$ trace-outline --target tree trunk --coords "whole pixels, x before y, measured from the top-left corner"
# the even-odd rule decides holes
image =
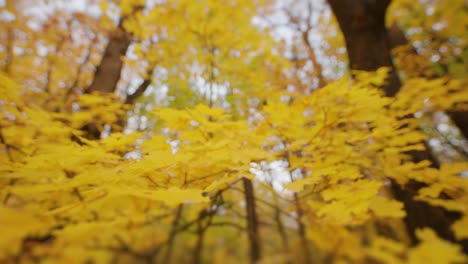
[[[96,69],[94,78],[91,84],[86,91],[88,93],[96,92],[107,93],[112,93],[116,90],[118,81],[120,80],[123,64],[122,57],[124,57],[131,42],[131,37],[120,25],[115,31],[110,34],[109,42],[105,50],[105,52],[100,64]]]
[[[260,238],[258,228],[258,217],[256,211],[255,199],[253,185],[252,181],[248,179],[244,178],[243,181],[245,196],[246,207],[248,236],[250,245],[250,263],[253,264],[257,263],[261,257]]]
[[[468,139],[468,111],[449,111],[448,114],[452,120],[459,129],[461,133],[464,137],[466,139]]]
[[[175,218],[172,223],[171,229],[167,243],[167,249],[163,258],[163,263],[165,263],[170,264],[171,262],[175,239],[177,232],[177,228],[179,224],[180,220],[182,216],[183,205],[182,204],[177,207]]]
[[[126,104],[133,104],[136,99],[137,99],[144,94],[144,93],[151,84],[152,82],[152,75],[154,68],[154,67],[150,68],[149,68],[147,72],[147,77],[143,79],[143,81],[138,87],[132,94],[127,94],[125,101]]]
[[[401,84],[391,58],[390,44],[387,30],[385,27],[385,14],[391,0],[328,0],[344,35],[351,69],[358,70],[373,71],[381,67],[389,67],[391,71],[387,83],[383,88],[386,95],[392,97],[399,91]],[[426,227],[430,227],[436,231],[438,235],[447,240],[455,241],[453,234],[450,229],[450,225],[458,217],[439,207],[434,207],[426,203],[416,201],[413,199],[423,184],[416,182],[411,182],[405,186],[400,186],[396,183],[392,184],[393,192],[396,199],[400,200],[404,204],[407,215],[404,220],[411,238],[416,242],[415,232],[417,228]],[[426,151],[409,153],[415,162],[425,159],[431,159],[431,151],[426,147]]]
[[[90,93],[97,92],[105,94],[111,93],[115,93],[119,81],[121,77],[121,73],[123,66],[123,62],[122,58],[124,57],[131,43],[131,35],[122,27],[124,18],[123,17],[116,30],[110,33],[109,40],[99,66],[96,68],[94,78],[90,86],[85,91],[85,93]],[[99,139],[101,135],[101,132],[93,123],[87,124],[81,129],[85,132],[85,136],[89,139]],[[122,119],[117,122],[121,125],[125,123]],[[132,102],[136,98],[132,98]]]
[[[401,86],[401,83],[394,66],[391,58],[390,47],[385,26],[385,13],[391,0],[328,0],[329,3],[337,19],[345,39],[348,54],[350,69],[355,70],[374,71],[381,67],[388,67],[391,71],[387,79],[387,83],[383,89],[387,96],[394,96],[398,91]]]
[[[297,219],[296,219],[298,227],[298,234],[300,238],[302,250],[304,264],[310,264],[312,263],[309,250],[309,245],[308,241],[306,237],[306,233],[305,226],[302,219],[303,215],[303,211],[300,203],[299,196],[296,192],[294,195],[294,202],[296,207]]]

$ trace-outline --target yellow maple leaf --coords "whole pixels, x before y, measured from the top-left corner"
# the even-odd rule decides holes
[[[416,235],[421,242],[416,247],[411,249],[408,254],[408,264],[444,263],[464,263],[468,260],[466,256],[462,253],[460,245],[454,244],[439,238],[434,231],[428,228],[424,228],[416,231]]]
[[[459,220],[455,222],[452,226],[452,230],[454,231],[455,235],[459,240],[466,239],[468,238],[468,216],[465,215]]]
[[[378,216],[383,217],[392,217],[401,218],[405,216],[406,212],[404,211],[403,204],[400,202],[393,200],[388,199],[383,197],[377,196],[372,199],[369,207],[372,212]]]

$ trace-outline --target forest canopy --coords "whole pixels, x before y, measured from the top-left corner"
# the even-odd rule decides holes
[[[468,263],[468,1],[461,0],[142,0],[2,0],[0,10],[0,263],[387,263],[391,264]]]

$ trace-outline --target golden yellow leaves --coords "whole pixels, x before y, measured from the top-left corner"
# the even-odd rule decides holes
[[[458,109],[465,109],[468,101],[468,92],[466,88],[466,81],[458,80],[448,80],[447,78],[443,78],[431,80],[420,78],[415,78],[407,81],[397,96],[395,101],[392,106],[397,111],[404,109],[401,113],[402,116],[419,111],[427,112],[430,111]]]
[[[127,160],[122,156],[128,152],[138,151],[138,143],[145,135],[138,133],[127,135],[112,132],[109,137],[100,140],[90,141],[80,137],[80,131],[74,129],[90,122],[100,124],[116,123],[120,115],[126,111],[113,96],[83,95],[79,101],[80,110],[68,116],[51,113],[39,109],[14,104],[15,96],[6,96],[0,99],[6,101],[0,105],[1,116],[2,147],[17,154],[13,156],[3,151],[0,166],[0,196],[5,206],[16,207],[23,211],[27,210],[39,216],[54,216],[47,226],[28,214],[21,215],[16,209],[0,207],[2,226],[10,228],[7,235],[8,242],[2,239],[0,245],[0,258],[8,254],[15,254],[26,237],[37,234],[36,231],[47,232],[52,228],[71,222],[77,225],[67,225],[63,231],[56,232],[57,242],[55,249],[61,249],[58,255],[52,252],[46,253],[59,259],[65,259],[75,252],[82,257],[92,255],[85,247],[87,242],[78,239],[78,234],[85,235],[91,239],[98,236],[108,242],[114,240],[116,234],[127,234],[123,224],[141,222],[180,204],[205,203],[210,200],[202,195],[204,186],[212,181],[207,180],[199,186],[195,183],[184,182],[183,171],[188,167],[194,177],[206,171],[196,171],[196,166],[191,168],[187,165],[195,158],[193,153],[173,153],[166,137],[156,135],[141,145],[143,149],[138,160]],[[210,109],[202,106],[192,112],[193,116],[203,119],[223,120],[223,111]],[[97,260],[109,257],[109,253],[92,257]],[[105,219],[120,219],[117,226]],[[100,218],[100,221],[85,224],[91,218]],[[97,235],[96,230],[105,230],[106,236]]]
[[[289,103],[271,100],[262,110],[266,118],[261,123],[261,128],[279,139],[284,146],[276,150],[278,156],[287,160],[289,164],[289,171],[300,170],[302,176],[285,185],[287,189],[311,196],[306,200],[314,216],[339,225],[360,225],[373,218],[401,218],[405,216],[403,205],[387,196],[386,192],[382,192],[385,178],[389,176],[384,168],[387,166],[387,156],[392,155],[397,161],[397,169],[404,157],[403,153],[411,148],[419,147],[418,143],[426,137],[422,134],[409,128],[403,131],[401,120],[387,110],[392,102],[371,86],[381,84],[387,71],[383,70],[375,75],[360,73],[358,80],[351,88],[348,80],[342,79],[308,95],[297,98],[292,97]],[[389,163],[394,168],[393,160]],[[383,164],[380,168],[375,164]]]
[[[347,260],[353,263],[358,263],[363,262],[364,256],[359,235],[348,229],[344,228],[339,224],[326,221],[315,221],[310,223],[310,226],[314,226],[314,228],[307,228],[307,237],[320,249],[320,253],[325,256],[333,255],[336,263],[346,263]]]
[[[145,0],[121,0],[120,2],[121,14],[123,17],[127,16],[133,12],[134,12],[135,8],[140,7],[144,7],[145,5]]]
[[[6,103],[11,104],[11,103],[23,105],[19,102],[21,102],[19,93],[22,88],[16,83],[11,79],[6,76],[3,72],[0,72],[0,100],[4,103]]]
[[[439,246],[446,252],[456,255],[458,249],[440,240],[427,230],[418,233],[423,243],[413,251],[405,245],[375,236],[375,222],[395,220],[405,216],[402,203],[395,200],[388,193],[388,177],[403,183],[411,179],[425,182],[428,186],[420,190],[418,198],[426,202],[464,213],[466,181],[456,175],[467,168],[465,163],[443,166],[440,171],[428,169],[428,162],[415,163],[407,162],[406,150],[420,148],[419,142],[426,137],[415,130],[417,126],[412,120],[400,120],[401,113],[407,111],[405,104],[399,105],[384,97],[372,86],[379,83],[382,77],[365,77],[354,86],[344,79],[300,98],[291,97],[270,98],[263,109],[257,109],[256,117],[248,120],[234,118],[223,110],[201,105],[183,110],[165,108],[156,110],[157,124],[152,132],[126,134],[110,132],[109,137],[92,141],[82,138],[75,129],[88,122],[114,123],[125,110],[113,98],[94,95],[84,95],[78,103],[82,110],[68,117],[55,115],[32,108],[19,109],[15,107],[17,119],[4,117],[1,124],[4,140],[22,149],[31,145],[35,148],[10,160],[3,152],[0,167],[0,196],[7,206],[27,209],[39,215],[53,216],[52,226],[65,228],[53,233],[58,238],[54,247],[68,258],[73,254],[90,255],[85,246],[92,248],[100,243],[104,246],[128,244],[140,249],[150,248],[168,237],[174,208],[189,208],[185,214],[196,220],[202,212],[222,207],[223,213],[212,217],[218,221],[227,219],[241,222],[239,215],[231,218],[231,208],[241,203],[226,202],[217,195],[226,189],[236,191],[236,183],[242,176],[256,181],[250,171],[252,162],[266,162],[280,159],[288,163],[288,168],[279,177],[291,177],[291,182],[284,187],[297,193],[296,207],[301,206],[301,216],[297,218],[304,224],[308,238],[323,252],[336,256],[336,261],[349,260],[358,263],[369,257],[390,263],[408,259],[415,263],[426,257],[426,251]],[[26,226],[31,219],[14,226],[12,240],[21,241],[33,231]],[[452,226],[458,239],[468,237],[465,216]],[[277,192],[272,188],[272,192],[278,200],[288,200],[291,194]],[[438,197],[443,193],[456,200],[445,201]],[[92,258],[105,260],[109,255],[99,254]],[[283,216],[296,220],[294,214],[289,211]],[[158,220],[159,215],[170,215],[163,221]],[[16,217],[16,213],[6,210],[11,216]],[[240,194],[231,200],[238,201]]]
[[[416,236],[421,241],[416,247],[409,248],[404,244],[400,242],[382,237],[379,236],[373,239],[371,247],[366,250],[366,254],[372,258],[381,262],[382,263],[395,264],[402,263],[418,264],[433,263],[466,263],[467,257],[462,252],[460,245],[453,244],[438,237],[434,231],[428,228],[416,230]]]
[[[116,133],[112,133],[110,136],[103,139],[99,142],[106,151],[110,151],[124,154],[131,151],[135,149],[134,145],[136,144],[137,140],[141,138],[142,136],[143,135],[137,132],[133,132],[135,133],[128,134]]]
[[[415,199],[423,201],[435,206],[439,206],[445,208],[446,210],[458,212],[462,214],[462,218],[455,222],[451,227],[457,239],[465,239],[468,235],[466,226],[468,211],[468,207],[466,206],[468,199],[468,179],[465,177],[461,177],[461,173],[468,171],[468,163],[463,163],[443,164],[439,170],[431,169],[427,169],[420,174],[416,174],[416,179],[429,185],[418,190],[418,195]],[[450,197],[450,199],[444,198],[442,197]]]
[[[317,215],[340,224],[359,224],[369,219],[371,211],[376,217],[393,217],[400,218],[405,216],[403,209],[403,205],[399,202],[378,196],[382,183],[375,181],[363,180],[359,180],[348,184],[342,184],[331,187],[321,192],[322,197],[325,202],[320,208],[317,208]]]
[[[51,224],[26,211],[8,208],[0,205],[0,231],[2,235],[0,239],[0,259],[10,255],[14,255],[18,253],[25,237],[36,237],[41,236],[43,232],[49,228]]]
[[[322,180],[320,177],[320,175],[314,175],[314,176],[303,179],[296,180],[292,182],[285,185],[285,189],[286,187],[287,189],[295,192],[299,192],[303,190],[306,185],[314,185],[322,181]]]
[[[427,77],[431,77],[435,75],[433,64],[429,59],[414,52],[414,48],[412,44],[405,44],[407,45],[402,45],[395,48],[392,51],[394,55],[395,61],[399,69],[399,70],[403,71],[408,78],[415,78],[423,76]]]
[[[405,217],[406,213],[401,202],[395,200],[388,190],[389,185],[388,178],[392,178],[399,184],[403,184],[412,179],[431,184],[426,188],[421,189],[420,196],[425,196],[423,200],[436,206],[443,206],[450,210],[463,211],[465,198],[455,200],[443,200],[438,198],[442,191],[454,197],[461,197],[465,188],[465,180],[455,175],[466,169],[465,165],[443,166],[440,171],[427,168],[430,164],[427,160],[416,164],[408,161],[407,151],[424,149],[423,141],[428,136],[418,131],[418,121],[408,117],[408,114],[421,110],[421,106],[410,105],[410,96],[405,105],[401,101],[384,98],[380,92],[372,86],[381,84],[386,71],[382,70],[377,76],[362,73],[352,86],[344,79],[329,85],[307,96],[276,99],[271,99],[263,109],[264,118],[260,123],[261,130],[273,136],[269,140],[277,143],[267,147],[289,163],[289,172],[301,172],[284,187],[297,193],[307,205],[305,221],[309,221],[308,236],[320,246],[338,255],[331,241],[322,241],[326,231],[316,229],[332,228],[334,234],[341,233],[343,241],[335,243],[358,250],[358,236],[376,243],[375,248],[369,250],[369,255],[386,263],[404,263],[402,254],[406,254],[407,246],[396,241],[374,239],[371,231],[362,232],[348,231],[347,227],[373,228],[373,221],[392,221]],[[466,219],[462,219],[452,227],[460,238],[466,236],[466,229],[462,227]],[[361,253],[342,252],[345,259],[352,258],[357,262],[366,258]],[[457,102],[453,101],[445,106],[452,107]]]
[[[370,203],[369,208],[376,216],[381,217],[387,217],[402,218],[406,216],[406,212],[404,211],[403,204],[400,202],[390,199],[378,196],[372,199]]]
[[[174,109],[167,108],[163,108],[156,111],[157,116],[161,118],[169,128],[176,129],[174,130],[184,129],[190,126],[191,124],[191,116],[187,113],[182,113],[181,111]]]
[[[112,94],[85,94],[80,96],[78,103],[80,109],[68,116],[64,114],[63,118],[67,119],[71,122],[71,126],[75,128],[80,128],[85,125],[92,123],[98,126],[99,130],[102,131],[105,124],[110,124],[117,128],[120,119],[126,112],[126,108],[116,96]]]
[[[372,244],[366,251],[366,254],[372,258],[382,262],[383,263],[393,264],[404,263],[401,258],[404,254],[407,249],[407,245],[397,241],[383,237],[378,236],[373,239]]]
[[[467,239],[468,237],[468,217],[465,212],[465,215],[459,220],[454,223],[451,227],[455,234],[456,238],[460,240]]]
[[[188,109],[184,111],[169,108],[165,108],[157,109],[155,113],[160,119],[164,121],[166,126],[172,129],[177,130],[185,130],[183,129],[211,126],[211,128],[216,125],[215,121],[222,121],[228,119],[229,116],[225,114],[223,109],[210,108],[205,105],[199,104],[192,109]]]
[[[461,246],[450,243],[441,239],[430,229],[423,229],[416,231],[416,235],[422,242],[413,249],[411,249],[408,255],[408,263],[413,264],[440,263],[466,263],[467,258],[461,251]]]
[[[190,0],[175,0],[164,2],[159,2],[142,15],[140,14],[134,19],[126,21],[125,28],[139,39],[134,51],[138,57],[136,62],[147,61],[149,65],[155,65],[166,72],[159,81],[168,86],[168,94],[173,98],[171,104],[178,108],[182,108],[206,102],[210,105],[220,106],[227,101],[231,104],[232,113],[245,111],[248,100],[259,95],[266,95],[272,89],[265,89],[266,86],[277,86],[278,76],[274,75],[273,71],[281,72],[280,65],[285,64],[286,60],[271,50],[274,43],[269,33],[252,24],[259,3],[255,1],[238,0],[234,1]],[[204,85],[199,84],[204,81]]]
[[[237,175],[234,173],[230,175],[228,174],[223,175],[221,178],[213,180],[211,184],[204,189],[205,192],[209,193],[213,193],[219,190],[224,188],[235,181],[235,180],[240,178],[240,175]]]
[[[28,130],[23,127],[13,126],[9,126],[11,127],[6,127],[1,130],[2,136],[4,137],[5,141],[9,142],[9,144],[16,146],[27,146],[33,143],[34,141],[34,136],[36,131],[32,130]]]
[[[196,186],[200,188],[208,188],[210,192],[231,182],[238,178],[236,174],[249,175],[250,162],[270,159],[272,154],[262,149],[261,145],[266,137],[254,133],[254,129],[250,127],[243,121],[235,121],[221,109],[214,109],[203,105],[199,105],[192,109],[181,110],[167,109],[157,109],[156,114],[163,122],[162,126],[170,128],[168,138],[178,143],[173,158],[186,157],[185,161],[180,161],[172,168],[167,169],[174,175],[184,175],[183,183],[179,178],[180,183]]]
[[[178,205],[182,203],[196,203],[209,202],[208,198],[202,195],[202,190],[198,189],[182,189],[175,187],[170,187],[170,188],[153,191],[147,190],[148,191],[140,190],[128,190],[122,189],[118,190],[109,190],[113,193],[128,195],[154,200],[161,201],[170,206],[174,206]]]

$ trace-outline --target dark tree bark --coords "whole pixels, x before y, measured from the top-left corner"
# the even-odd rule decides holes
[[[271,194],[273,198],[274,204],[274,220],[276,223],[277,229],[281,239],[283,249],[286,255],[290,256],[291,254],[289,246],[289,242],[285,226],[282,220],[282,211],[281,211],[279,202],[278,195],[274,189],[273,184],[270,182],[269,184],[271,188]],[[285,264],[290,264],[292,263],[290,257],[289,257]]]
[[[116,90],[119,79],[120,80],[123,63],[122,57],[124,57],[131,43],[131,36],[123,27],[124,18],[122,18],[116,30],[110,33],[109,40],[100,63],[96,68],[94,78],[92,82],[84,92],[89,93],[97,92],[105,94],[110,93],[114,93]],[[99,139],[101,135],[101,132],[94,123],[88,123],[80,129],[85,132],[85,137],[92,140]]]
[[[99,65],[96,69],[93,81],[85,91],[85,93],[91,93],[95,92],[106,93],[113,93],[117,90],[117,85],[121,77],[121,73],[124,65],[122,57],[124,57],[132,41],[132,35],[124,29],[123,24],[128,17],[128,16],[122,17],[116,30],[110,33],[109,40],[103,56]],[[144,93],[151,83],[151,79],[149,78],[144,80],[144,81],[133,94],[127,96],[124,102],[127,104],[133,104],[136,99]],[[90,139],[100,139],[101,131],[93,124],[87,124],[81,129],[86,132],[86,137]],[[122,118],[116,123],[123,128],[126,122]],[[144,6],[135,7],[134,14],[144,8]]]
[[[126,55],[127,50],[131,43],[131,37],[120,25],[119,28],[110,34],[109,42],[105,50],[105,52],[100,64],[96,69],[94,78],[91,84],[86,91],[88,93],[96,92],[107,93],[112,93],[116,90],[117,84],[120,79],[123,66],[122,57]]]
[[[408,41],[404,33],[399,25],[395,22],[394,22],[390,28],[388,30],[389,39],[390,49],[393,49],[397,47],[402,45],[406,45],[408,42]]]
[[[137,99],[144,94],[144,93],[151,84],[152,82],[152,76],[155,65],[150,65],[150,66],[147,70],[146,76],[143,80],[143,81],[132,94],[128,94],[125,99],[125,103],[128,104],[133,104],[136,99]]]
[[[116,91],[117,84],[120,79],[123,66],[122,56],[124,57],[132,41],[132,34],[126,31],[123,25],[125,21],[138,12],[144,9],[144,5],[140,6],[136,6],[131,13],[123,16],[120,20],[116,30],[110,33],[108,45],[107,45],[102,59],[100,64],[96,69],[94,78],[91,84],[85,92],[90,93],[96,91],[103,93],[111,93]]]
[[[248,235],[250,246],[250,263],[254,264],[260,260],[261,256],[260,238],[259,234],[258,225],[258,217],[256,211],[255,199],[253,185],[252,181],[244,178],[243,181],[245,197],[246,205],[247,223],[247,227]]]
[[[464,137],[466,139],[468,139],[468,111],[449,111],[448,113],[450,117],[455,124],[457,126]]]
[[[401,86],[401,83],[394,66],[391,58],[390,49],[387,32],[385,25],[385,14],[391,0],[328,0],[329,3],[337,19],[345,38],[350,67],[353,70],[374,71],[381,67],[389,67],[391,71],[387,79],[387,84],[383,88],[387,96],[394,96],[398,91]]]
[[[312,262],[310,255],[309,249],[309,245],[308,241],[306,237],[306,230],[302,218],[304,214],[301,205],[299,198],[299,196],[296,192],[294,195],[294,204],[295,202],[297,216],[298,234],[300,238],[303,256],[304,264],[311,264]]]
[[[402,86],[392,61],[390,49],[389,34],[385,26],[385,15],[391,0],[328,0],[329,3],[337,19],[344,36],[351,70],[358,70],[373,71],[381,67],[389,67],[391,70],[386,86],[382,87],[386,95],[391,97],[395,95]],[[426,203],[415,201],[414,198],[423,184],[418,182],[411,182],[405,186],[400,186],[394,182],[392,186],[395,198],[399,200],[404,204],[407,215],[404,220],[410,236],[415,244],[416,242],[415,232],[417,228],[426,227],[430,227],[436,231],[442,238],[452,241],[456,241],[452,232],[450,226],[459,216],[450,213],[439,207],[434,207]],[[430,150],[426,148],[426,151],[409,153],[415,162],[425,159],[432,160],[434,164]],[[466,252],[467,246],[463,245]]]
[[[174,245],[175,239],[177,232],[177,228],[179,224],[180,220],[182,216],[183,205],[178,205],[176,213],[175,218],[172,223],[171,229],[167,243],[167,249],[163,258],[163,263],[171,263],[171,261]]]

